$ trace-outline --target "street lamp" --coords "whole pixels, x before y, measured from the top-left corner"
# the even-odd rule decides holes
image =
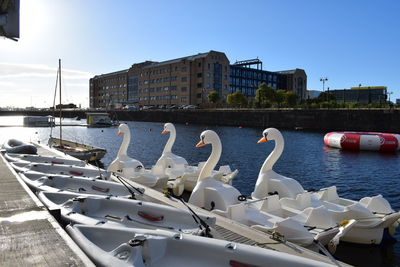
[[[323,92],[324,90],[324,86],[326,81],[328,81],[328,78],[327,77],[323,77],[321,78],[320,79],[320,80],[323,84]]]

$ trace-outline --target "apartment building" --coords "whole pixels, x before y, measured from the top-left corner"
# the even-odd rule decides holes
[[[207,95],[213,90],[217,91],[222,99],[225,99],[229,92],[229,61],[224,53],[215,51],[209,51],[209,52],[162,62],[145,61],[145,62],[134,64],[127,70],[96,76],[90,80],[90,107],[96,108],[109,106],[110,104],[114,107],[125,104],[134,104],[142,106],[147,105],[161,105],[165,104],[186,105],[191,104],[196,105],[200,105],[208,102]],[[120,89],[125,89],[125,94],[121,95]],[[125,98],[118,98],[122,96]]]
[[[239,90],[251,99],[260,84],[264,82],[275,89],[294,90],[301,98],[305,98],[307,76],[303,70],[297,69],[291,71],[273,72],[262,70],[262,63],[259,59],[237,62],[231,66],[225,53],[212,50],[208,52],[161,62],[147,61],[134,64],[128,69],[101,75],[97,75],[90,80],[90,108],[116,108],[126,104],[132,104],[141,106],[150,105],[166,105],[170,104],[181,105],[200,105],[208,103],[208,94],[214,90],[218,92],[221,99],[226,99],[227,95]],[[257,68],[250,67],[257,64]]]
[[[91,108],[99,108],[118,107],[126,103],[127,99],[128,77],[128,70],[119,71],[106,74],[98,75],[90,79],[89,84],[89,102]]]

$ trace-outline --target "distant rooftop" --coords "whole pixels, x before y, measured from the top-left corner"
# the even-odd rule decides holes
[[[188,56],[170,60],[159,62],[154,62],[142,68],[150,68],[160,66],[177,63],[184,60],[193,61],[197,59],[207,57],[209,53],[213,52],[222,53],[222,52],[215,51],[213,50],[208,51],[210,52],[200,53],[199,53],[195,55]]]
[[[111,76],[119,74],[123,74],[128,72],[128,69],[126,69],[124,70],[118,71],[110,73],[98,75],[94,76],[94,78],[103,78],[109,76]]]

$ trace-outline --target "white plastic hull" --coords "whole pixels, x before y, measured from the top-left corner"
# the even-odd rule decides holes
[[[182,266],[200,267],[243,266],[326,266],[326,264],[271,250],[219,240],[190,235],[180,234],[158,230],[125,229],[117,228],[92,227],[80,225],[76,225],[72,227],[67,225],[67,231],[84,252],[90,257],[97,266],[173,266],[177,267]]]
[[[183,210],[168,206],[149,202],[136,200],[112,197],[81,195],[72,193],[52,192],[41,192],[38,196],[45,205],[50,209],[59,209],[63,220],[68,223],[74,223],[90,225],[116,226],[125,227],[133,227],[151,229],[163,229],[172,231],[196,234],[201,234],[202,230],[193,218],[191,213],[187,210]],[[215,217],[199,216],[211,229],[215,226]]]

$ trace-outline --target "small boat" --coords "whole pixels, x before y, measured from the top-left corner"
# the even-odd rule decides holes
[[[8,153],[27,154],[36,154],[37,152],[37,150],[36,146],[24,142],[16,139],[9,139],[2,145],[2,149],[3,149]]]
[[[87,112],[86,115],[88,127],[104,127],[119,126],[110,118],[110,114],[106,112]]]
[[[162,230],[154,230],[131,228],[108,228],[99,226],[69,225],[65,228],[72,238],[97,266],[146,266],[150,267],[163,266],[182,266],[201,267],[206,266],[210,267],[233,266],[331,266],[324,263],[267,249],[237,243]]]
[[[59,106],[59,134],[60,134],[59,138],[52,137],[52,127],[51,130],[50,137],[48,141],[48,145],[53,148],[66,154],[81,160],[90,161],[95,161],[99,160],[105,156],[106,152],[105,148],[100,148],[93,146],[83,144],[76,142],[62,139],[62,114],[61,89],[61,60],[59,60],[59,67],[57,73],[57,79],[59,86],[59,97],[60,101]],[[55,91],[55,95],[56,97],[57,87]],[[54,111],[56,110],[54,107]]]
[[[348,232],[344,234],[341,240],[354,243],[365,244],[381,244],[385,239],[394,240],[394,233],[399,224],[400,212],[395,212],[387,200],[380,195],[371,197],[365,197],[359,201],[355,201],[339,197],[335,186],[324,188],[314,192],[307,192],[298,181],[292,178],[283,176],[275,172],[272,168],[281,155],[284,149],[284,140],[280,131],[274,128],[268,128],[263,131],[263,136],[258,143],[274,140],[276,145],[273,150],[264,162],[259,174],[254,190],[251,195],[253,199],[263,199],[272,194],[278,195],[280,200],[279,202],[282,207],[291,211],[295,214],[299,214],[304,212],[309,208],[314,208],[323,207],[334,222],[338,224],[351,220],[357,221]]]
[[[20,172],[19,175],[24,182],[35,192],[47,191],[50,192],[59,192],[63,191],[68,192],[83,194],[99,195],[124,197],[129,198],[142,200],[146,200],[148,198],[143,193],[145,189],[135,187],[128,184],[122,184],[114,182],[96,179],[90,179],[81,177],[61,175],[44,175],[43,173],[31,172]]]
[[[86,166],[86,162],[77,159],[71,158],[68,159],[64,157],[49,156],[35,155],[27,154],[23,154],[5,153],[4,156],[9,162],[22,162],[26,164],[33,163],[46,163],[53,164],[72,165],[79,166],[83,167]]]
[[[327,146],[341,149],[352,150],[362,150],[377,151],[386,152],[391,151],[396,151],[400,149],[400,134],[385,133],[363,132],[329,132],[324,137],[324,142]]]
[[[60,210],[62,220],[67,223],[91,225],[100,225],[110,227],[116,226],[123,227],[132,227],[150,229],[162,229],[190,234],[206,236],[215,226],[216,218],[199,215],[194,219],[193,214],[188,211],[160,204],[137,200],[107,196],[80,195],[75,193],[59,192],[46,192],[42,191],[38,195],[43,204],[50,210]],[[207,226],[206,230],[199,222],[199,218]]]
[[[55,123],[54,122],[54,117],[52,116],[24,116],[23,119],[23,125],[29,127],[54,127]]]
[[[62,139],[62,141],[58,138],[50,137],[48,141],[48,145],[53,148],[57,149],[59,151],[76,158],[82,160],[90,162],[97,161],[103,158],[106,153],[107,153],[106,149],[79,143]]]
[[[16,171],[21,172],[32,171],[38,173],[50,175],[63,175],[85,177],[101,177],[101,179],[109,180],[110,174],[103,170],[92,167],[86,166],[83,167],[79,166],[58,164],[48,163],[35,163],[15,162],[11,162],[10,164]]]
[[[183,189],[189,192],[192,192],[197,182],[197,179],[205,162],[200,162],[197,167],[189,165],[186,159],[173,153],[172,150],[176,137],[176,131],[175,126],[171,123],[165,123],[162,134],[170,133],[169,138],[165,146],[161,156],[153,167],[153,170],[157,171],[159,175],[166,175],[169,177],[168,186],[173,189],[174,195],[178,196],[183,193]],[[213,178],[227,184],[231,184],[234,177],[238,174],[238,170],[232,171],[229,165],[220,166],[219,170],[213,170],[212,174]]]

